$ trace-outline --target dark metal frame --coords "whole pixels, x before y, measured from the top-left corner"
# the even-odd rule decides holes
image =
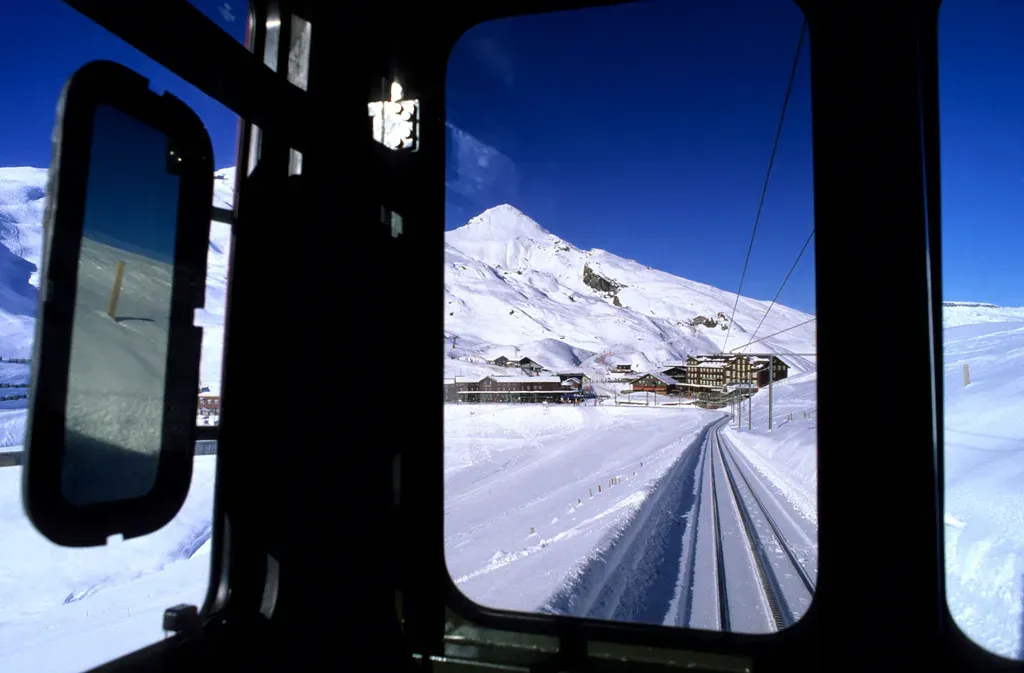
[[[324,666],[340,653],[360,659],[372,638],[373,667],[386,671],[488,661],[520,670],[653,670],[688,663],[701,670],[754,666],[758,671],[855,670],[1024,670],[1024,665],[991,655],[969,641],[953,624],[944,600],[941,511],[941,291],[936,24],[939,0],[797,0],[809,20],[812,78],[819,360],[819,583],[813,605],[800,623],[775,637],[752,637],[511,613],[479,607],[462,597],[445,571],[442,542],[442,385],[423,394],[407,422],[395,424],[367,402],[339,402],[316,395],[290,441],[303,458],[274,468],[257,420],[262,406],[255,373],[269,348],[286,341],[307,354],[357,348],[380,355],[422,334],[405,353],[424,362],[436,361],[436,335],[441,334],[445,66],[448,52],[463,31],[483,20],[516,13],[610,4],[569,0],[490,3],[439,9],[431,3],[397,5],[389,22],[367,7],[353,10],[345,3],[281,3],[314,24],[308,94],[290,91],[283,76],[262,68],[261,22],[270,3],[256,2],[253,57],[198,25],[192,9],[171,6],[152,18],[113,2],[66,0],[89,16],[262,128],[261,168],[239,181],[238,226],[232,258],[215,537],[223,555],[207,627],[200,638],[176,638],[106,666],[107,671],[154,661],[205,668],[246,659],[263,667]],[[847,319],[849,307],[875,302],[901,306],[906,381],[900,415],[876,418],[870,427],[850,421],[842,374],[844,357],[870,337]],[[365,105],[384,80],[398,73],[408,97],[421,99],[421,147],[416,154],[393,153],[371,141]],[[305,218],[309,246],[305,278],[277,286],[262,277],[276,252],[272,233],[282,217]],[[382,306],[374,339],[326,330],[315,314],[347,307],[341,280],[371,275],[380,282],[359,288],[361,306]],[[350,502],[357,502],[377,554],[367,564],[324,552],[323,535],[351,535]],[[380,425],[374,447],[326,441],[340,415]],[[268,326],[256,297],[271,297],[290,292],[293,323]],[[341,365],[328,359],[295,372],[294,384],[301,389],[344,374]],[[381,206],[403,216],[404,234],[394,240],[379,222]],[[287,177],[287,148],[304,153],[303,176]],[[342,278],[335,264],[336,250],[360,249]],[[849,273],[850,252],[872,259],[870,274]],[[274,205],[294,194],[303,196],[298,213]],[[167,37],[194,30],[207,37],[182,44]],[[259,612],[265,596],[276,596],[274,611]],[[278,579],[271,580],[269,556],[280,560]],[[404,273],[382,276],[380,259]],[[248,124],[238,166],[245,166]],[[899,554],[882,562],[874,549]],[[442,378],[440,361],[427,375]],[[348,625],[344,611],[365,628]]]
[[[23,483],[25,510],[36,527],[53,541],[66,546],[99,546],[116,533],[127,539],[152,532],[170,522],[186,498],[191,477],[195,442],[195,395],[199,373],[177,365],[179,360],[199,361],[202,331],[192,325],[192,314],[204,300],[209,223],[203,212],[212,197],[212,147],[204,126],[192,110],[169,94],[158,95],[149,89],[147,80],[124,67],[108,61],[93,61],[77,71],[64,88],[59,105],[54,155],[59,170],[51,171],[44,227],[46,237],[42,272],[45,282],[40,319],[36,325]],[[181,170],[168,337],[161,450],[154,484],[150,492],[136,498],[82,505],[70,501],[61,485],[65,460],[65,414],[73,321],[95,109],[105,104],[166,134],[169,143],[187,156],[186,167]]]

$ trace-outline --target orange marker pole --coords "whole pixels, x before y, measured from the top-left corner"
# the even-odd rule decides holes
[[[125,261],[119,261],[116,270],[114,283],[108,307],[108,314],[112,319],[116,317],[115,315],[123,281],[125,265]]]

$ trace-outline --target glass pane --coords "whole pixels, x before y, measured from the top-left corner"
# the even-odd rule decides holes
[[[155,91],[170,91],[198,112],[211,136],[217,170],[214,205],[232,208],[238,125],[238,117],[59,0],[12,4],[6,18],[18,26],[0,45],[0,55],[21,59],[28,55],[34,68],[0,70],[0,89],[20,102],[4,109],[0,135],[0,635],[0,670],[48,673],[79,673],[165,638],[161,620],[164,609],[180,603],[203,604],[209,584],[216,441],[198,442],[190,490],[183,508],[171,523],[151,535],[93,549],[74,549],[55,546],[38,533],[25,516],[20,493],[22,450],[35,323],[42,219],[56,103],[65,80],[85,62],[100,58],[114,60],[146,76]],[[196,312],[196,324],[204,326],[201,377],[202,385],[219,394],[225,296],[230,226],[212,223],[205,308]],[[244,3],[230,2],[239,31],[244,31],[247,14]],[[54,35],[68,36],[56,50],[52,48]],[[214,13],[222,2],[207,5]]]
[[[248,0],[189,0],[189,3],[199,10],[219,26],[222,30],[241,43],[245,43],[248,22],[249,6]]]
[[[1024,5],[993,0],[943,2],[939,18],[942,209],[944,420],[943,453],[946,593],[949,610],[960,630],[985,649],[1008,658],[1024,659],[1024,526],[1024,422],[1019,403],[1024,387],[1024,309],[1020,277],[1022,193],[1021,150],[1024,145],[1024,53],[1020,39],[1024,26]]]
[[[445,283],[445,554],[451,578],[467,597],[489,607],[749,633],[777,632],[801,619],[812,599],[817,577],[816,428],[816,351],[809,73],[802,14],[791,2],[691,4],[659,1],[506,19],[479,25],[465,34],[451,52],[447,78],[447,143]],[[785,119],[762,212],[758,208],[785,99]]]

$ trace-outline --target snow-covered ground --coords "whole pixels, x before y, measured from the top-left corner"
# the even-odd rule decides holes
[[[1001,323],[993,320],[944,328],[945,441],[944,446],[945,487],[945,534],[947,598],[955,622],[970,638],[990,650],[1007,657],[1021,658],[1024,596],[1024,416],[1021,412],[1021,401],[1024,397],[1024,309],[1009,309]],[[970,385],[964,386],[963,365],[969,365]],[[997,311],[988,308],[989,318]]]
[[[445,547],[447,566],[457,586],[473,601],[498,608],[755,633],[771,632],[799,620],[809,605],[817,575],[816,522],[787,500],[787,490],[761,475],[746,456],[718,432],[729,421],[726,412],[699,409],[614,406],[585,407],[526,405],[446,405]],[[764,546],[751,546],[748,534],[760,539]],[[774,615],[769,593],[782,610]]]
[[[773,429],[768,432],[768,392],[765,388],[754,395],[750,408],[744,403],[739,425],[731,423],[725,433],[762,476],[778,487],[799,510],[802,516],[817,524],[817,372],[809,372],[792,376],[775,384],[772,391]]]
[[[528,611],[537,609],[595,558],[600,558],[620,530],[637,514],[655,485],[688,446],[697,441],[702,429],[723,413],[693,409],[640,409],[614,406],[578,407],[563,405],[445,405],[445,553],[448,571],[461,591],[475,602],[499,608]]]
[[[78,673],[162,639],[162,615],[165,608],[180,603],[203,604],[210,577],[210,541],[216,456],[200,456],[195,459],[191,488],[183,508],[171,523],[150,535],[96,548],[66,548],[53,544],[37,532],[24,513],[20,499],[21,467],[0,468],[0,671],[32,671],[36,673]]]

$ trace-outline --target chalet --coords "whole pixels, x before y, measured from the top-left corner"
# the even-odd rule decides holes
[[[544,368],[539,364],[524,356],[520,361],[513,366],[517,366],[523,370],[532,373],[540,373]]]
[[[572,377],[571,378],[561,379],[561,386],[563,390],[578,391],[582,390],[583,384],[580,378]]]
[[[684,384],[687,382],[687,368],[685,364],[671,364],[663,368],[660,373],[665,376],[674,379],[677,383]]]
[[[771,382],[775,382],[787,378],[789,366],[782,359],[774,355],[767,357],[756,356],[750,358],[751,362],[752,380],[755,384],[759,388],[768,386]],[[771,370],[769,370],[769,359],[771,362]]]
[[[612,371],[615,373],[623,373],[627,374],[632,373],[632,365],[628,364],[618,364],[613,367]]]
[[[563,382],[568,379],[573,378],[579,379],[582,386],[589,386],[591,382],[591,378],[581,371],[562,371],[560,372],[555,372],[554,375],[557,375]]]
[[[673,379],[660,373],[650,373],[642,376],[632,382],[632,388],[634,392],[653,392],[663,394],[671,394],[675,392],[678,386],[677,382]]]
[[[511,359],[505,356],[500,356],[492,360],[487,361],[491,364],[502,367],[513,368],[520,368],[530,373],[537,373],[543,370],[543,367],[539,364],[527,357],[516,360]]]

